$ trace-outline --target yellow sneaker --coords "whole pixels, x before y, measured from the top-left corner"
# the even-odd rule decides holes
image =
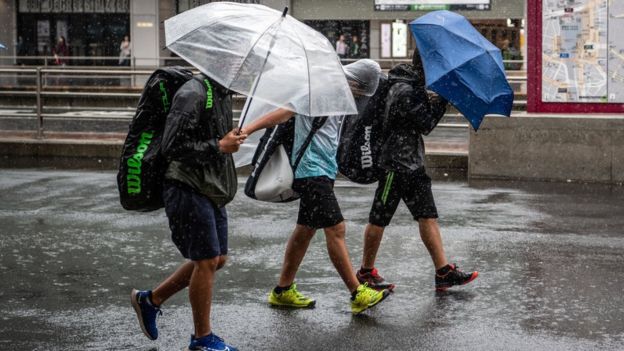
[[[365,283],[358,286],[356,296],[352,297],[351,306],[353,314],[358,314],[362,312],[367,309],[376,305],[385,299],[390,293],[387,289],[382,290],[378,291],[369,287],[367,283]]]
[[[273,288],[268,297],[268,301],[270,305],[277,306],[300,308],[314,308],[316,301],[305,296],[298,291],[294,282],[289,289],[281,292],[280,294],[277,294]]]

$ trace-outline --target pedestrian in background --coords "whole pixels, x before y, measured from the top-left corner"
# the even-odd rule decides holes
[[[347,45],[345,41],[345,37],[342,33],[339,37],[338,41],[336,43],[336,52],[341,59],[342,59],[346,58],[347,54]]]
[[[361,56],[359,39],[357,35],[354,35],[353,34],[349,52],[349,56],[352,58],[360,58]]]
[[[131,48],[131,44],[128,36],[126,35],[122,41],[120,45],[119,64],[121,66],[130,66]]]
[[[64,66],[66,65],[66,59],[69,55],[69,48],[66,42],[66,40],[64,36],[60,36],[58,39],[57,43],[53,48],[54,63],[55,65]]]

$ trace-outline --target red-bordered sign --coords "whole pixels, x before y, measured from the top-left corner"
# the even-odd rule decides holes
[[[528,55],[527,62],[528,66],[527,73],[527,112],[533,112],[575,113],[624,113],[624,103],[554,103],[542,101],[542,8],[543,0],[528,0],[527,9]]]

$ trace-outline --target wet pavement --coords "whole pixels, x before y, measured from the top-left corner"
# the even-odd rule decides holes
[[[316,309],[294,311],[270,308],[265,302],[268,291],[276,282],[285,245],[296,216],[297,204],[268,204],[247,199],[241,191],[230,206],[230,262],[217,276],[212,322],[215,332],[243,350],[455,350],[624,350],[624,255],[624,188],[578,184],[433,182],[446,250],[451,259],[465,269],[477,268],[482,275],[472,284],[443,294],[434,294],[432,264],[405,206],[401,205],[383,240],[377,264],[382,274],[397,285],[396,292],[380,305],[358,317],[350,314],[349,295],[327,257],[323,234],[316,235],[298,276],[298,288],[318,300]],[[182,292],[164,305],[158,342],[143,337],[129,303],[130,288],[151,288],[182,261],[170,240],[164,212],[140,213],[125,212],[118,204],[114,173],[0,170],[0,350],[179,350],[186,346],[192,325],[186,292]],[[374,189],[339,181],[336,191],[347,221],[347,242],[355,268],[360,264],[362,235]]]

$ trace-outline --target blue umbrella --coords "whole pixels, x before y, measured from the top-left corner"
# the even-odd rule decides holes
[[[468,119],[474,129],[478,129],[484,116],[489,113],[510,116],[514,95],[506,77],[500,50],[486,39],[462,16],[449,11],[434,11],[411,22],[410,26],[423,62],[425,72],[427,88],[446,98]]]

